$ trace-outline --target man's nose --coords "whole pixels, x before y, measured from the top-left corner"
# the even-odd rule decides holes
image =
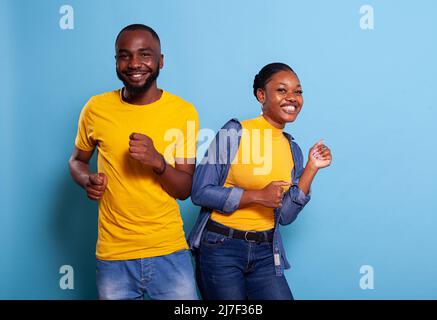
[[[133,55],[129,62],[129,67],[135,69],[135,68],[139,68],[141,65],[140,59],[135,55]]]

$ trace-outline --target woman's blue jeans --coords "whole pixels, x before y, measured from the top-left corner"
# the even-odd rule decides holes
[[[251,242],[241,239],[229,238],[228,236],[209,231],[205,229],[203,233],[201,243],[196,255],[196,274],[198,286],[202,295],[204,300],[292,300],[293,296],[284,275],[277,276],[275,272],[272,243],[270,242]],[[223,226],[215,222],[218,226]]]

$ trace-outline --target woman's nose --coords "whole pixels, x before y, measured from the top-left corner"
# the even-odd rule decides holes
[[[287,94],[286,99],[287,100],[293,102],[294,102],[296,101],[296,97],[294,93],[292,92],[291,92]]]

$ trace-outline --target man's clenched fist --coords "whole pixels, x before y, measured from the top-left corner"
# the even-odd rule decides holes
[[[103,173],[95,173],[89,175],[89,180],[86,185],[86,190],[88,198],[92,200],[98,200],[102,197],[107,185],[108,180],[107,179],[106,175]]]
[[[162,155],[155,149],[152,139],[146,135],[138,133],[132,133],[129,138],[130,138],[129,145],[129,153],[132,158],[139,161],[143,164],[151,167],[154,169],[158,169],[162,168],[164,159]]]

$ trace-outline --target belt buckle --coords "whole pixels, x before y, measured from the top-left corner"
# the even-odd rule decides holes
[[[258,232],[254,231],[246,231],[244,235],[244,237],[245,241],[249,242],[253,242],[254,243],[258,241],[256,240],[251,240],[247,239],[247,235],[248,233],[252,233],[256,234]]]

